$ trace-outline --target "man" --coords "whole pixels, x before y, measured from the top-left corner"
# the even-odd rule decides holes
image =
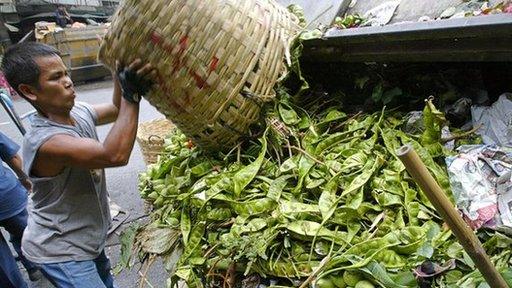
[[[27,218],[28,216],[26,208],[27,202],[27,190],[31,190],[31,184],[22,169],[22,161],[18,154],[19,147],[6,136],[0,132],[0,173],[0,227],[3,227],[10,235],[11,242],[21,261],[29,274],[30,280],[35,281],[41,277],[39,271],[36,266],[25,258],[21,251],[21,244],[23,232],[27,224]],[[0,233],[0,287],[5,288],[23,288],[27,286],[21,275],[15,260],[4,237]],[[12,170],[5,168],[2,162],[5,162]]]
[[[85,288],[114,287],[110,264],[104,250],[107,234],[111,222],[106,188],[104,168],[126,165],[133,147],[137,129],[140,97],[150,89],[151,83],[148,79],[154,79],[156,72],[150,64],[142,65],[141,60],[135,60],[126,68],[120,69],[114,77],[114,90],[112,103],[93,106],[75,101],[76,96],[72,82],[58,52],[52,47],[38,43],[23,43],[9,48],[4,55],[2,66],[7,79],[11,85],[18,93],[35,107],[38,113],[32,119],[32,127],[25,137],[23,146],[24,170],[33,182],[32,206],[22,245],[23,254],[30,260],[39,264],[44,275],[57,287],[76,287]],[[95,125],[105,124],[116,121],[102,144],[98,141]]]
[[[59,5],[58,4],[57,9],[55,12],[55,18],[57,25],[58,25],[63,28],[65,28],[67,24],[73,24],[73,20],[71,18],[64,5]]]

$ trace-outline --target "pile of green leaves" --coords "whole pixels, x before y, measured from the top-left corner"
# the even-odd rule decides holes
[[[132,251],[149,264],[156,257],[161,257],[170,277],[168,286],[173,286],[182,280],[190,287],[257,287],[260,283],[276,287],[416,287],[423,284],[439,287],[487,287],[472,261],[437,214],[428,200],[407,173],[394,152],[403,144],[411,144],[444,190],[451,196],[448,178],[444,165],[445,151],[439,141],[444,118],[429,99],[424,108],[424,127],[422,135],[411,135],[402,131],[403,113],[384,111],[372,114],[360,113],[349,115],[339,110],[341,106],[337,100],[310,97],[306,92],[309,87],[300,70],[299,60],[301,44],[299,39],[292,51],[292,63],[288,79],[298,83],[293,99],[283,88],[276,88],[278,102],[265,108],[264,119],[259,137],[249,139],[226,153],[210,153],[193,146],[184,134],[177,130],[166,139],[165,154],[141,176],[139,186],[141,196],[153,206],[150,224],[127,230],[122,239],[121,269],[134,263]],[[511,239],[497,232],[481,232],[479,236],[497,268],[510,276]],[[457,263],[435,277],[417,280],[413,270],[426,263]]]
[[[402,114],[382,112],[368,115],[362,114],[348,115],[332,107],[311,114],[295,106],[285,92],[281,91],[281,101],[267,111],[267,129],[258,140],[242,144],[227,154],[209,154],[199,148],[191,146],[186,136],[177,130],[166,140],[165,154],[140,177],[140,189],[142,197],[153,204],[151,223],[125,234],[123,261],[125,265],[130,263],[129,249],[133,249],[142,257],[158,255],[162,257],[171,277],[170,285],[182,279],[191,287],[235,287],[236,280],[254,274],[277,281],[277,285],[299,287],[351,287],[361,282],[358,287],[416,287],[418,283],[412,271],[426,261],[442,264],[450,260],[457,260],[455,268],[430,280],[438,287],[486,287],[471,260],[437,214],[428,200],[409,176],[394,152],[404,143],[411,143],[444,190],[450,194],[448,178],[443,165],[442,153],[429,154],[438,139],[440,112],[428,101],[425,110],[425,134],[409,135],[401,131]],[[479,235],[500,271],[508,268],[511,254],[509,237],[494,232]]]

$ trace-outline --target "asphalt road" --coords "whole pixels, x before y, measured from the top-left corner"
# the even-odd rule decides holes
[[[129,212],[129,217],[122,226],[113,233],[109,239],[106,251],[111,260],[113,265],[117,264],[119,258],[120,248],[118,236],[122,230],[135,222],[142,222],[147,220],[144,210],[144,206],[137,190],[138,174],[146,169],[139,146],[136,144],[133,151],[128,165],[124,167],[114,168],[106,170],[108,189],[112,200],[117,204],[125,211]],[[81,101],[93,104],[107,102],[111,101],[113,86],[112,81],[106,81],[78,86],[76,88],[78,96],[77,101]],[[139,287],[142,272],[138,264],[132,270],[122,272],[118,275],[115,275],[116,283],[119,288],[124,288]],[[160,262],[156,262],[147,274],[148,282],[145,287],[165,287],[167,276]],[[10,120],[4,110],[0,106],[0,130],[5,134],[18,143],[22,143],[22,136],[15,126]],[[154,119],[163,117],[160,113],[145,101],[141,103],[140,122],[144,122]],[[23,100],[19,100],[14,103],[16,111],[21,115],[33,110],[31,106]],[[98,134],[101,141],[105,138],[112,125],[98,126]],[[53,286],[46,281],[40,281],[35,283],[31,283],[27,280],[29,287],[40,288],[49,288]],[[25,122],[27,128],[29,124]]]

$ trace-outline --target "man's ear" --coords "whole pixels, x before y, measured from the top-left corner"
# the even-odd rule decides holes
[[[18,90],[28,99],[33,102],[34,102],[37,100],[37,96],[35,93],[36,89],[32,86],[27,84],[21,84],[18,86]]]

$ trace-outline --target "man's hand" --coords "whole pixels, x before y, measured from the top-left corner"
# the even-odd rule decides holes
[[[128,101],[132,103],[139,103],[142,97],[146,95],[151,88],[153,84],[153,80],[156,75],[156,71],[151,64],[147,64],[142,67],[142,61],[139,59],[135,59],[127,68],[122,65],[118,65],[117,72],[117,77],[122,89],[122,96]]]

